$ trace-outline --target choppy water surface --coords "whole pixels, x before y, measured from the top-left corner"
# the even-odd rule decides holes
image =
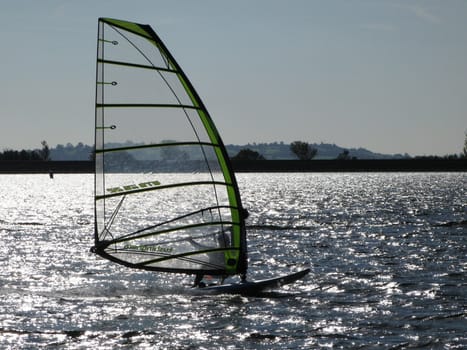
[[[311,274],[294,285],[263,298],[226,295],[204,296],[191,293],[187,285],[192,281],[187,277],[130,270],[98,258],[89,252],[93,237],[92,175],[56,175],[53,180],[46,175],[0,175],[0,348],[90,348],[247,349],[375,348],[432,348],[459,349],[467,346],[467,173],[389,174],[239,174],[238,178],[245,206],[249,209],[250,279],[268,277],[306,266],[312,269]]]

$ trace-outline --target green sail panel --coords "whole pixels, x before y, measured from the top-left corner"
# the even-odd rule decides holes
[[[189,80],[168,50],[150,26],[115,19],[101,18],[98,23],[95,123],[95,243],[93,251],[112,261],[131,267],[159,271],[182,273],[233,274],[246,273],[247,263],[245,225],[238,187],[224,145],[208,112]]]

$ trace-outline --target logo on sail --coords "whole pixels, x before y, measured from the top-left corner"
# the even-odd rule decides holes
[[[159,186],[161,183],[158,181],[150,181],[148,182],[143,182],[138,184],[134,184],[116,187],[108,188],[107,191],[112,194],[117,193],[132,191],[148,190],[149,189]]]
[[[154,246],[150,245],[142,245],[128,244],[123,247],[124,250],[134,250],[143,252],[164,253],[168,254],[173,252],[175,248],[171,247],[166,247],[158,245]]]

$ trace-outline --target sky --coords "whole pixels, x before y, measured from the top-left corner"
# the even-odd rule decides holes
[[[467,128],[467,0],[171,0],[2,0],[0,7],[0,38],[2,55],[0,69],[0,150],[40,148],[43,139],[52,147],[61,144],[82,142],[91,145],[94,141],[95,65],[97,24],[98,17],[112,17],[151,25],[165,43],[192,82],[212,116],[226,144],[305,141],[312,143],[333,143],[346,148],[364,148],[384,154],[441,155],[461,153]]]

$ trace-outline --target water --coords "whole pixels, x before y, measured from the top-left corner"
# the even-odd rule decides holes
[[[56,175],[53,180],[46,175],[0,175],[0,349],[70,348],[75,349],[159,348],[164,349],[215,349],[404,348],[427,348],[458,349],[467,347],[467,173],[396,174],[371,174],[239,174],[238,178],[245,206],[249,209],[250,279],[268,277],[309,266],[312,271],[305,279],[263,298],[226,295],[212,296],[196,295],[186,287],[192,280],[183,276],[134,271],[100,259],[89,252],[93,237],[92,175]]]

